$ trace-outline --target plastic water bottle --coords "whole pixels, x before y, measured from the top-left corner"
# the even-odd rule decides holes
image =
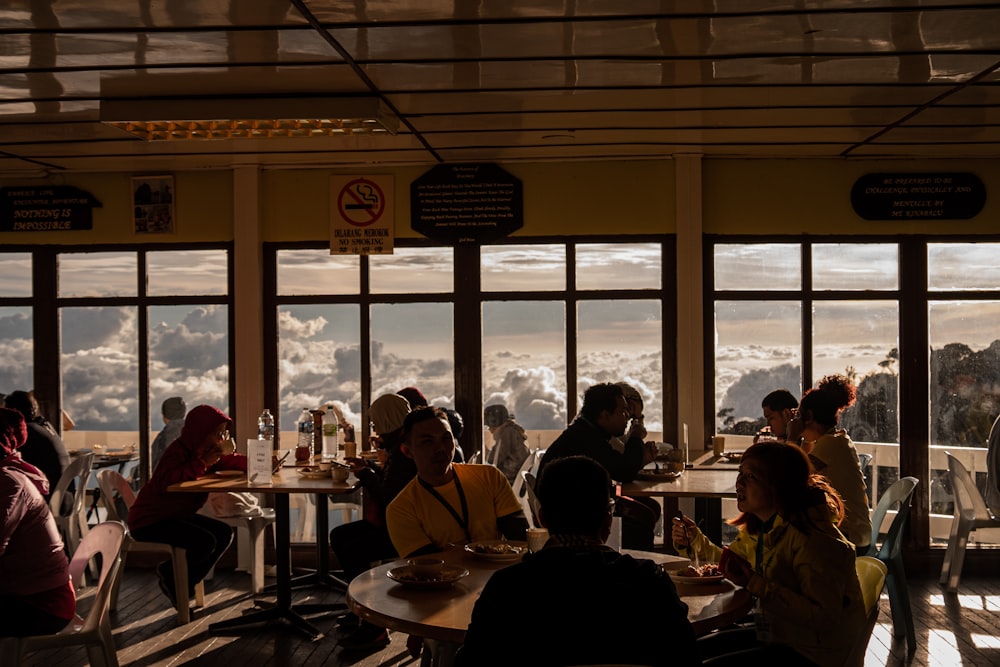
[[[268,409],[264,409],[258,419],[258,440],[274,440],[274,420],[273,416]]]
[[[300,448],[305,447],[311,452],[312,448],[314,427],[312,414],[308,408],[303,408],[298,418],[297,425],[298,435],[297,446]]]
[[[322,459],[327,460],[336,458],[338,453],[339,440],[338,427],[338,418],[336,413],[332,404],[326,404],[325,411],[322,420]]]

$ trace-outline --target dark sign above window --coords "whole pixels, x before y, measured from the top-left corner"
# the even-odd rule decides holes
[[[947,219],[958,220],[971,219],[980,213],[985,205],[986,191],[982,182],[976,175],[969,173],[875,173],[863,176],[856,181],[851,191],[851,203],[854,210],[861,218],[868,220],[936,220]]]
[[[523,226],[523,191],[521,181],[497,165],[487,163],[483,164],[442,164],[431,168],[411,184],[411,229],[435,240],[450,243],[471,242],[486,243],[503,238]]]
[[[88,230],[92,229],[92,208],[103,206],[91,193],[72,186],[45,186],[43,187],[10,187],[0,188],[0,231],[51,231]]]

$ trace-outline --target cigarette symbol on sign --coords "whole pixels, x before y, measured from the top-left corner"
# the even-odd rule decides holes
[[[338,207],[341,217],[351,225],[364,227],[372,224],[380,218],[384,209],[385,197],[378,185],[374,182],[363,178],[359,178],[346,184],[338,195]]]

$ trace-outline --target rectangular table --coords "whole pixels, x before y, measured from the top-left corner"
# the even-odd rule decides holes
[[[669,535],[669,522],[676,512],[678,498],[691,498],[695,500],[696,518],[701,524],[703,532],[716,544],[720,544],[722,523],[721,498],[736,498],[735,483],[739,468],[732,466],[699,465],[696,460],[692,468],[687,469],[676,478],[652,481],[638,480],[621,485],[621,493],[625,496],[643,496],[664,498],[664,532]]]
[[[274,494],[276,522],[276,554],[277,564],[276,603],[272,606],[255,599],[256,609],[246,611],[242,617],[211,624],[210,632],[219,632],[275,620],[284,620],[314,640],[322,638],[323,634],[302,616],[308,614],[347,610],[343,605],[318,604],[292,605],[292,588],[304,584],[327,584],[346,590],[346,583],[334,577],[329,571],[327,495],[348,493],[358,489],[358,480],[352,476],[345,482],[334,481],[329,475],[319,479],[303,477],[295,467],[285,467],[272,477],[270,485],[250,482],[245,474],[237,477],[214,474],[194,480],[171,485],[168,490],[172,492],[250,492]],[[304,576],[293,578],[291,572],[289,496],[294,493],[310,493],[315,495],[317,508],[317,571]]]

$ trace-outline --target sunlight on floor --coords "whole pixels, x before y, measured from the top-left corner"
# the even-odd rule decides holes
[[[994,635],[972,634],[970,637],[974,644],[979,649],[1000,649],[1000,637]]]
[[[1000,610],[1000,596],[996,595],[957,595],[957,600],[961,608],[966,609],[970,609],[992,611]],[[945,607],[945,596],[941,595],[931,595],[929,601],[932,606]]]
[[[928,665],[939,665],[943,667],[956,667],[964,664],[960,653],[957,648],[954,632],[938,629],[931,632],[927,639]]]

